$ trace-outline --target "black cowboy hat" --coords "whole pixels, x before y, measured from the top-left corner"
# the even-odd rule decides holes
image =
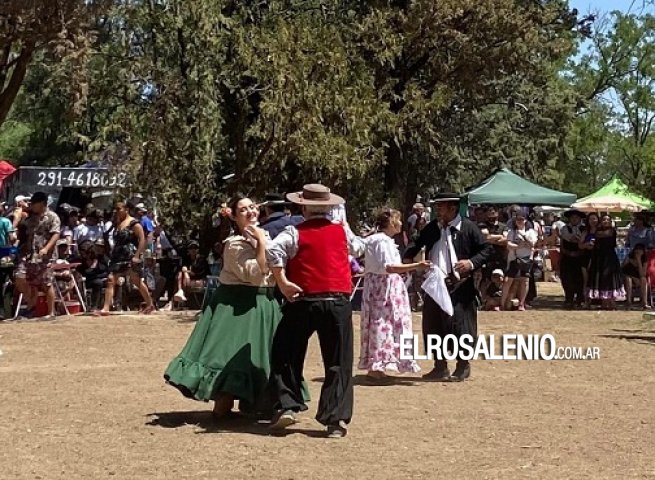
[[[575,215],[581,218],[586,218],[587,214],[577,209],[571,209],[569,210],[564,212],[563,215],[564,216],[568,218]]]
[[[290,203],[285,198],[284,194],[280,193],[267,193],[264,198],[264,201],[259,206],[278,205],[289,205]]]
[[[446,202],[451,203],[459,203],[462,198],[460,194],[449,192],[440,193],[436,194],[431,198],[430,203],[442,203]]]

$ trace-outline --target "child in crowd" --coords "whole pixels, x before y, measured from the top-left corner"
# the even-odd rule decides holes
[[[57,240],[57,258],[54,262],[55,266],[54,277],[60,291],[64,299],[69,299],[71,294],[74,290],[75,286],[72,272],[70,268],[65,267],[69,265],[70,253],[70,245],[66,239]]]
[[[504,279],[504,272],[500,269],[496,269],[492,271],[491,280],[485,291],[483,293],[483,300],[484,310],[493,311],[500,311],[501,309],[502,294]]]

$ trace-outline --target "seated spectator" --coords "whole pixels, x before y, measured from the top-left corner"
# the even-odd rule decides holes
[[[497,311],[501,311],[501,306],[504,278],[504,272],[500,269],[495,269],[491,274],[491,279],[485,290],[483,292],[483,306],[484,310]]]
[[[95,242],[104,238],[104,228],[102,220],[102,211],[93,208],[86,216],[86,223],[78,225],[73,232],[73,240],[78,246],[86,241]]]
[[[54,279],[57,283],[58,288],[61,294],[64,299],[69,299],[71,294],[75,288],[75,284],[73,280],[73,274],[70,268],[56,268],[54,271]],[[70,253],[70,247],[66,239],[59,239],[56,244],[56,260],[53,261],[55,265],[63,267],[69,265]]]
[[[73,242],[74,230],[80,224],[79,219],[79,214],[78,210],[70,205],[65,203],[59,207],[59,214],[61,221],[61,230],[60,239],[65,239],[70,246]]]
[[[216,242],[213,246],[211,251],[207,259],[211,276],[219,277],[223,264],[223,252],[224,244],[221,242]]]
[[[185,290],[189,288],[203,288],[205,284],[206,278],[209,272],[209,267],[207,261],[203,256],[199,255],[199,246],[197,242],[191,241],[187,248],[187,258],[184,259],[182,268],[178,275],[177,282],[177,291],[174,297],[174,301],[179,302],[183,302],[187,301],[185,294]]]
[[[104,243],[98,247],[90,242],[86,242],[80,245],[81,264],[77,269],[78,274],[84,278],[86,288],[91,291],[90,300],[90,308],[101,308],[104,300],[104,290],[109,273],[108,262],[104,254],[99,254],[97,251],[104,252]]]
[[[635,284],[640,287],[640,295],[641,305],[643,309],[651,309],[648,300],[647,260],[646,247],[642,244],[637,244],[626,258],[622,267],[622,272],[624,275],[625,288],[626,292],[627,308],[631,308],[633,299],[633,287]]]

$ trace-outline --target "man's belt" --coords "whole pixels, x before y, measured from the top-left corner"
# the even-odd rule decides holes
[[[302,301],[332,301],[345,299],[348,300],[350,296],[344,292],[321,292],[323,293],[310,294],[306,294],[299,296],[297,300]]]

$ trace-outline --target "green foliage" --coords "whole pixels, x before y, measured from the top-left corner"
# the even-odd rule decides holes
[[[14,159],[19,157],[25,149],[30,137],[32,130],[29,124],[13,121],[7,121],[0,128],[0,159]]]
[[[462,189],[488,175],[493,168],[504,167],[553,187],[588,188],[576,166],[582,157],[598,158],[600,135],[587,140],[586,135],[603,122],[587,125],[575,116],[584,82],[574,82],[560,74],[568,57],[575,51],[577,34],[589,25],[569,11],[564,0],[415,0],[411,1],[277,0],[262,2],[227,0],[117,0],[109,14],[96,17],[93,50],[85,50],[83,70],[77,62],[45,53],[37,57],[11,117],[33,129],[21,157],[44,163],[73,163],[94,159],[130,171],[134,189],[155,197],[166,226],[180,231],[201,226],[211,209],[236,189],[258,197],[268,190],[290,191],[309,181],[324,181],[349,199],[349,208],[356,211],[385,202],[407,209],[418,195],[441,189]],[[227,185],[221,177],[234,172],[235,179]]]
[[[572,134],[572,147],[575,158],[589,162],[592,158],[595,170],[593,182],[597,180],[600,173],[604,178],[618,172],[631,186],[651,196],[655,195],[652,179],[655,174],[655,160],[652,131],[655,117],[655,17],[647,10],[653,6],[645,5],[639,13],[613,12],[600,22],[589,51],[572,67],[572,82],[581,96],[581,115]],[[574,178],[577,173],[573,168],[570,173]]]

